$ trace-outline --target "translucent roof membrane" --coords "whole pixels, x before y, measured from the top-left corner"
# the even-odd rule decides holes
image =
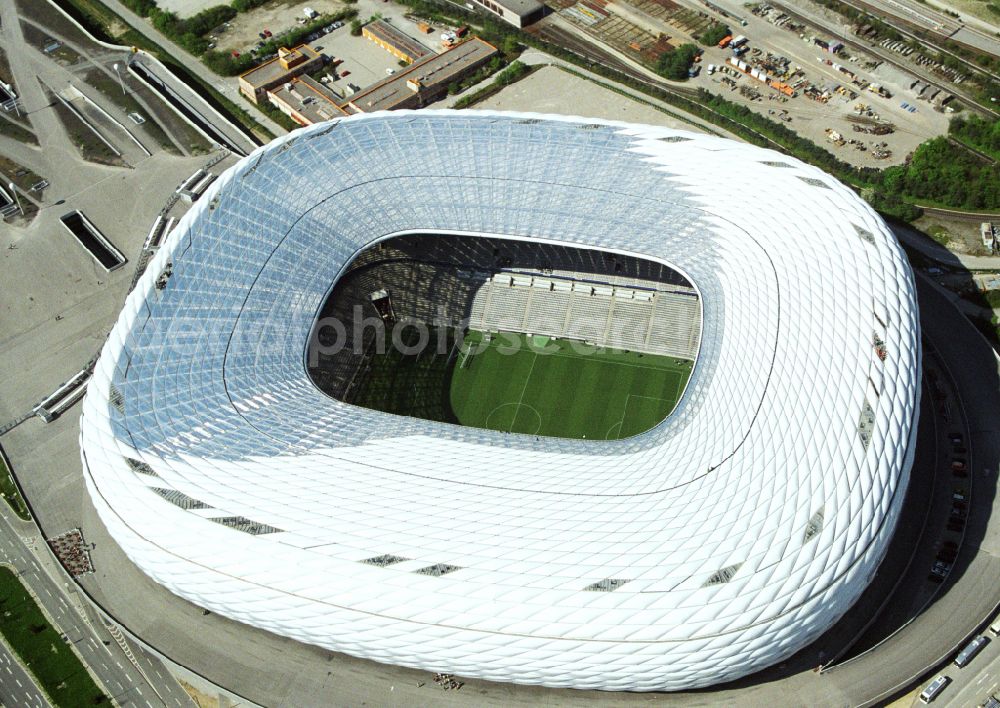
[[[222,175],[172,232],[129,297],[100,357],[84,403],[80,432],[86,481],[101,519],[132,560],[155,580],[200,606],[255,627],[360,657],[493,680],[601,689],[676,690],[731,680],[780,661],[821,634],[851,606],[878,567],[893,532],[909,477],[919,391],[919,330],[911,271],[884,222],[847,187],[793,158],[723,139],[651,127],[535,115],[422,111],[358,116],[297,131],[260,149]],[[384,236],[403,232],[500,235],[614,251],[670,264],[698,289],[702,308],[698,360],[682,402],[665,424],[641,435],[608,443],[508,435],[390,415],[342,403],[322,393],[308,376],[304,346],[328,290],[354,256]],[[171,264],[164,288],[155,285]]]

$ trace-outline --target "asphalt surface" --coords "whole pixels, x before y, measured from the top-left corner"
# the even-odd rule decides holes
[[[990,642],[971,662],[961,669],[951,664],[942,669],[940,673],[951,678],[951,683],[942,691],[936,703],[957,708],[982,705],[992,693],[1000,697],[1000,639],[986,630],[983,634],[989,638]]]
[[[461,691],[441,691],[426,672],[383,665],[317,649],[205,613],[145,577],[123,554],[98,520],[83,485],[77,440],[79,406],[48,426],[33,418],[3,436],[3,442],[49,536],[79,526],[94,544],[95,574],[83,577],[82,584],[122,625],[179,663],[232,690],[267,705],[495,705],[632,705],[653,700],[667,705],[768,704],[857,705],[915,680],[942,663],[991,610],[1000,592],[1000,532],[997,527],[996,476],[1000,454],[1000,379],[995,355],[941,294],[921,283],[920,294],[924,332],[948,366],[967,411],[975,486],[974,503],[960,560],[937,598],[912,622],[861,659],[819,676],[811,670],[825,658],[813,646],[771,673],[711,692],[651,696],[546,689],[468,680]],[[0,335],[5,360],[18,375],[0,381],[0,411],[7,416],[21,413],[88,361],[116,316],[131,276],[130,267],[113,274],[98,274],[78,247],[60,240],[52,218],[63,210],[45,209],[28,231],[0,235],[0,276],[6,292],[18,294],[0,305],[6,328]],[[135,256],[153,216],[173,188],[195,162],[155,155],[128,173],[129,205],[117,198],[122,170],[82,164],[52,113],[32,100],[32,84],[40,91],[32,52],[7,52],[44,151],[0,139],[0,152],[14,156],[52,180],[52,192],[86,210],[131,259]],[[6,521],[0,524],[0,557],[8,557],[77,646],[110,692],[135,705],[157,705],[151,689],[96,618],[84,619],[73,595],[65,597],[44,568],[46,548],[35,559]],[[158,663],[143,657],[133,642],[132,649],[143,671],[165,697],[185,701]],[[12,37],[9,0],[0,0],[5,45]]]
[[[461,691],[440,691],[428,673],[364,661],[293,642],[211,614],[175,596],[138,571],[110,538],[97,518],[82,483],[77,442],[78,413],[76,409],[48,426],[33,419],[2,437],[18,473],[50,534],[79,525],[97,547],[93,553],[97,573],[82,578],[83,587],[124,626],[175,661],[202,674],[205,678],[262,704],[278,706],[341,705],[458,705],[471,701],[483,705],[532,705],[540,702],[573,705],[631,705],[649,700],[647,695],[562,691],[469,680]],[[982,468],[997,469],[1000,438],[995,412],[1000,409],[1000,379],[995,355],[943,296],[921,282],[919,289],[924,332],[954,378],[953,390],[965,399],[974,471],[974,502],[961,555],[947,583],[939,587],[939,596],[913,621],[862,658],[819,675],[811,671],[838,647],[810,647],[774,670],[710,692],[658,695],[655,700],[666,705],[709,705],[723,703],[861,705],[882,694],[887,697],[940,665],[992,609],[999,593],[995,579],[1000,576],[1000,532],[988,523],[995,518],[995,477],[983,477]],[[925,557],[916,568],[921,594],[926,590]],[[952,415],[941,427],[955,423],[960,404],[951,392]],[[896,591],[909,601],[917,593],[905,583]],[[38,274],[23,274],[38,279],[45,264],[37,264]]]
[[[942,246],[925,235],[905,226],[898,226],[893,229],[902,242],[941,264],[953,268],[973,270],[1000,270],[1000,256],[976,256],[955,253]]]
[[[155,29],[151,24],[130,10],[118,0],[104,0],[102,1],[124,20],[128,25],[153,42],[167,50],[171,57],[179,63],[194,76],[203,77],[218,91],[232,101],[252,112],[253,119],[268,129],[277,136],[283,135],[288,132],[264,114],[247,105],[239,90],[236,79],[227,79],[214,74],[204,63]]]
[[[86,611],[69,582],[58,582],[52,577],[63,578],[33,525],[13,519],[5,505],[0,508],[0,559],[14,569],[57,629],[63,633],[106,693],[119,705],[154,708],[165,706],[190,707],[193,703],[177,682],[158,661],[132,647],[136,665],[131,662],[100,620]]]
[[[33,677],[29,674],[15,654],[7,647],[5,642],[0,642],[0,705],[9,706],[21,706],[33,708],[49,708],[51,705],[40,688],[36,684]]]

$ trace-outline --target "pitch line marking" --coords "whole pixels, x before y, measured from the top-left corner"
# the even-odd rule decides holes
[[[538,355],[537,353],[533,353],[533,359],[527,375],[519,398],[517,402],[518,407],[515,411],[515,414],[510,426],[511,430],[508,430],[510,433],[513,428],[520,410],[520,407],[523,402],[523,398],[531,378],[533,372],[534,366],[537,361]],[[538,415],[537,411],[534,412]]]
[[[659,401],[669,403],[670,399],[659,397],[649,396],[629,393],[626,398],[626,402],[621,419],[617,425],[622,427],[626,418],[630,402],[633,397]],[[648,430],[662,423],[662,419],[647,429]],[[621,432],[621,427],[619,427],[619,435]],[[676,398],[673,404],[676,405]]]

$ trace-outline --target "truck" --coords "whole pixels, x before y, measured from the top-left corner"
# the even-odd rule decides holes
[[[308,20],[316,19],[320,14],[310,7],[306,7],[303,9],[303,13]]]
[[[738,48],[742,46],[748,42],[748,40],[744,35],[740,35],[733,39],[732,40],[730,46],[734,49]]]
[[[721,50],[727,47],[733,39],[732,35],[727,34],[719,41],[718,46]]]

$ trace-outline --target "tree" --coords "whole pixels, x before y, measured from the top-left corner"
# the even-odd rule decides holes
[[[712,46],[716,45],[725,37],[730,34],[730,29],[725,25],[718,23],[710,26],[697,37],[698,41],[705,46]]]
[[[361,36],[362,32],[363,22],[359,19],[354,19],[351,23],[350,34],[353,36]]]
[[[676,48],[664,53],[659,57],[655,71],[666,78],[677,81],[683,81],[687,79],[689,70],[694,62],[695,57],[699,55],[700,51],[696,45],[690,44],[683,44]]]

